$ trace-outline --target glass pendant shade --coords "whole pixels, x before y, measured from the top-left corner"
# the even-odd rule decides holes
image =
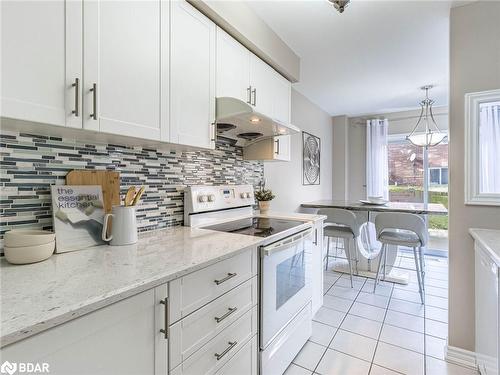
[[[429,85],[421,88],[426,91],[426,98],[420,102],[421,110],[420,116],[415,126],[410,134],[405,138],[415,146],[428,147],[437,145],[447,138],[447,133],[441,132],[437,125],[433,116],[432,106],[435,102],[429,98],[428,91],[433,87]]]

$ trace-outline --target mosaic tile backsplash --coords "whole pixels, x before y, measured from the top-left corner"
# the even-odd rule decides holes
[[[183,224],[183,191],[185,186],[199,184],[213,185],[220,184],[250,184],[257,185],[264,175],[263,162],[243,160],[242,149],[229,140],[218,139],[215,151],[162,151],[140,147],[133,147],[111,144],[94,144],[47,136],[1,131],[0,136],[0,165],[1,169],[0,204],[0,249],[3,249],[3,236],[6,231],[16,228],[31,229],[52,229],[52,218],[50,192],[50,184],[65,184],[65,175],[73,169],[104,169],[120,171],[121,180],[121,193],[124,194],[129,186],[146,186],[146,191],[137,210],[139,232]]]

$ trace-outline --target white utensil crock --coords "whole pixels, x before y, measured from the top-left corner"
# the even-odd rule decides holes
[[[102,236],[103,241],[110,241],[110,245],[114,246],[127,245],[135,243],[138,241],[135,207],[113,206],[111,214],[106,214],[104,218]],[[111,233],[110,237],[106,237],[109,220],[110,217],[113,217]]]

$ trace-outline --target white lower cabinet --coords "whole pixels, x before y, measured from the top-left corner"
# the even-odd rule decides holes
[[[215,374],[220,375],[258,375],[258,362],[257,358],[259,351],[257,339],[257,336],[255,336],[248,342]]]
[[[1,349],[2,361],[45,363],[49,365],[50,374],[80,374],[84,375],[137,374],[166,374],[166,371],[158,372],[157,370],[166,369],[167,359],[167,342],[160,330],[165,327],[164,308],[156,299],[155,293],[166,299],[166,286],[160,287],[156,290],[149,290],[86,315]]]
[[[499,268],[491,257],[481,244],[476,241],[475,248],[475,344],[476,360],[478,368],[481,374],[492,375],[499,375],[500,330],[499,322],[500,318],[499,277]]]
[[[257,286],[257,278],[254,277],[220,297],[216,300],[193,313],[170,327],[170,344],[169,367],[174,368],[225,329],[236,320],[257,304],[258,293]]]
[[[312,269],[315,270],[321,270],[312,273],[312,316],[316,313],[323,304],[323,271],[322,273],[323,265],[323,227],[324,223],[322,219],[314,223],[313,232],[313,246]]]
[[[180,365],[170,372],[174,375],[187,375],[214,374],[225,364],[229,361],[232,356],[236,353],[249,341],[256,336],[258,324],[257,319],[257,306],[254,307],[233,323],[223,331]]]

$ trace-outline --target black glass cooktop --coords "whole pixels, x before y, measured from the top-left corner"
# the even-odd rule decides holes
[[[205,227],[203,229],[208,229],[225,232],[234,233],[257,236],[260,237],[267,237],[301,225],[304,222],[272,218],[266,218],[254,217],[252,218],[246,218]]]

